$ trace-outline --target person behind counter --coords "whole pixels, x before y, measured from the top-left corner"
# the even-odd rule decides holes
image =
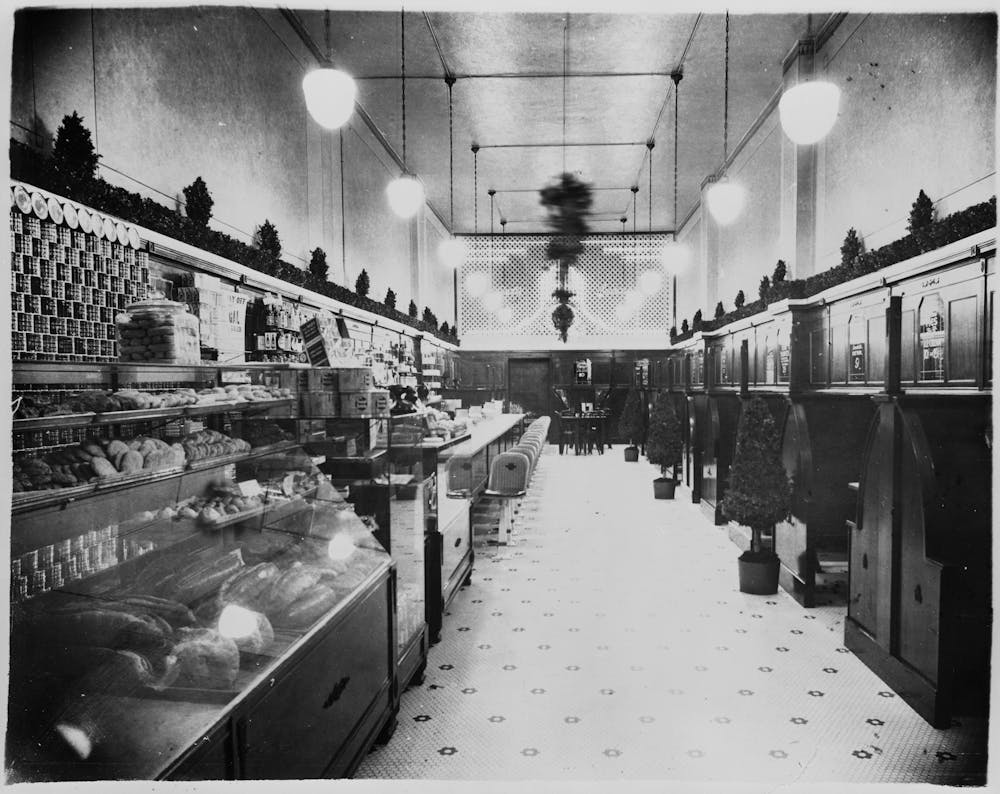
[[[423,410],[424,407],[417,393],[412,387],[408,386],[393,385],[389,387],[390,396],[393,400],[393,404],[390,408],[390,415],[396,415],[405,414]]]

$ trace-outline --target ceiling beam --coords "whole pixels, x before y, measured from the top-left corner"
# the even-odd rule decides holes
[[[451,73],[456,80],[488,79],[535,79],[564,78],[563,73],[541,72],[501,72],[497,73]],[[611,78],[634,77],[670,77],[672,71],[612,72],[569,72],[564,76],[568,78]],[[354,80],[400,80],[399,74],[354,75]],[[443,80],[445,74],[412,74],[407,73],[407,79]]]
[[[553,148],[586,147],[627,146],[647,146],[646,140],[639,142],[572,142],[562,143],[558,142],[532,143],[490,144],[479,144],[479,149],[496,148]]]

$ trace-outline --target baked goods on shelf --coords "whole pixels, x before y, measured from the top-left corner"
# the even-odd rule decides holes
[[[180,442],[187,456],[188,461],[192,462],[246,452],[251,448],[249,443],[241,439],[234,439],[222,433],[212,430],[202,430],[183,437]]]
[[[41,456],[31,455],[16,457],[13,464],[13,490],[17,492],[76,486],[80,484],[116,478],[142,472],[152,472],[185,466],[187,455],[183,446],[147,436],[138,436],[132,439],[88,439],[75,446],[69,446],[46,453]]]

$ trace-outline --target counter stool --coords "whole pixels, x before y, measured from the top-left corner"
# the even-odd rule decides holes
[[[526,494],[531,463],[527,454],[509,451],[501,453],[494,458],[491,464],[488,486],[483,495],[499,502],[501,507],[498,529],[498,545],[506,545],[510,543],[515,514],[517,513],[520,501]]]
[[[448,483],[446,496],[454,498],[470,498],[473,490],[472,473],[472,456],[459,454],[453,456],[446,461],[445,468]]]

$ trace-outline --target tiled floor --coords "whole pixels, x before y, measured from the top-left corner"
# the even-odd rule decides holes
[[[789,595],[748,596],[737,591],[736,550],[723,528],[712,526],[689,500],[655,501],[650,483],[655,470],[644,462],[624,464],[620,447],[602,456],[560,456],[550,447],[540,460],[514,547],[480,546],[471,585],[460,592],[446,617],[441,642],[431,649],[425,683],[403,694],[397,731],[388,745],[372,751],[357,773],[358,778],[467,780],[564,779],[712,781],[784,785],[816,782],[982,784],[986,766],[986,721],[963,720],[946,731],[931,728],[843,645],[844,606],[800,607]]]

